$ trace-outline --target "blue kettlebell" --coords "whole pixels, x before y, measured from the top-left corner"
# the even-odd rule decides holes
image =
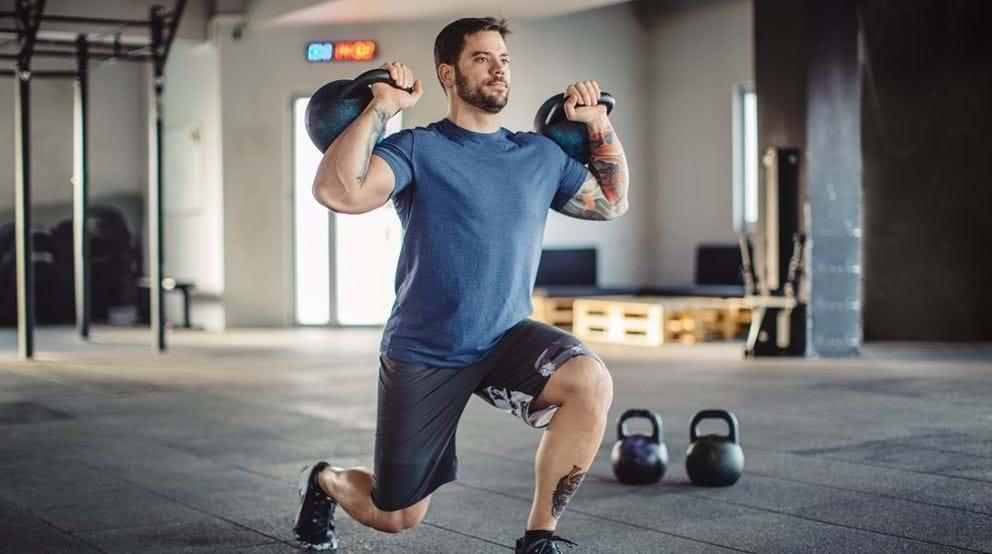
[[[662,419],[656,412],[642,409],[631,409],[622,414],[617,424],[618,440],[612,449],[611,458],[614,474],[619,481],[626,484],[650,484],[659,482],[667,469],[668,451],[662,440]],[[652,435],[628,434],[625,423],[632,418],[647,418],[652,425]]]
[[[584,164],[588,164],[590,157],[588,130],[587,126],[583,123],[571,121],[566,118],[564,109],[565,93],[560,93],[546,100],[540,107],[535,117],[534,124],[535,131],[549,138],[558,144],[566,154]],[[605,105],[609,115],[613,110],[616,103],[615,98],[608,93],[601,92],[599,103]]]
[[[370,85],[377,83],[388,83],[395,86],[395,81],[391,78],[388,69],[374,69],[361,74],[353,80],[344,79],[332,81],[319,88],[309,99],[305,114],[305,124],[308,135],[320,152],[325,152],[330,145],[365,109],[374,97]],[[413,89],[404,89],[409,92]]]

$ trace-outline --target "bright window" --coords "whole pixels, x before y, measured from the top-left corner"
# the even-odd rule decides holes
[[[735,231],[739,233],[748,232],[757,221],[758,215],[758,134],[757,99],[753,86],[749,82],[735,85],[733,99],[733,223]]]
[[[293,104],[294,162],[294,255],[295,277],[295,322],[304,325],[327,325],[330,321],[330,268],[329,264],[330,244],[328,211],[314,200],[312,193],[313,180],[322,155],[311,143],[305,129],[304,118],[308,98],[297,98]]]
[[[363,215],[333,214],[313,200],[311,188],[322,155],[311,144],[305,132],[304,115],[308,98],[299,98],[294,103],[294,238],[296,323],[306,325],[325,325],[331,323],[343,325],[381,325],[385,323],[394,300],[394,277],[402,239],[402,230],[397,216],[391,203]],[[401,129],[401,112],[387,123],[386,135]],[[332,275],[334,293],[332,302]]]

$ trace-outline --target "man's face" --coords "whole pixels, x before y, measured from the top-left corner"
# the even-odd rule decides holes
[[[498,113],[507,105],[510,86],[509,56],[504,40],[497,31],[484,31],[467,36],[465,46],[455,67],[455,88],[460,98],[469,104],[491,113]]]

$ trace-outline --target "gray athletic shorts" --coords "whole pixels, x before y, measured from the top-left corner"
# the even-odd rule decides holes
[[[394,511],[416,504],[440,486],[457,478],[456,431],[461,414],[473,392],[494,406],[519,418],[532,427],[545,427],[558,407],[554,405],[532,412],[530,405],[539,395],[552,374],[567,361],[576,356],[587,355],[599,359],[587,346],[570,334],[547,324],[525,319],[506,332],[489,355],[475,364],[462,368],[435,368],[380,356],[377,428],[375,439],[374,476],[371,499],[380,510]]]

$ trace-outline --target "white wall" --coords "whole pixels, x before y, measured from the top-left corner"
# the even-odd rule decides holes
[[[647,141],[654,150],[652,172],[656,178],[653,218],[650,231],[657,260],[650,276],[651,281],[660,284],[692,283],[695,246],[701,242],[737,242],[732,227],[732,191],[731,116],[734,83],[753,80],[752,2],[745,0],[729,0],[663,13],[652,26],[649,56],[654,70],[649,102],[653,107],[652,125]]]
[[[164,266],[166,275],[196,283],[191,318],[194,324],[210,330],[222,330],[225,324],[221,297],[224,291],[223,206],[222,155],[221,148],[220,62],[219,50],[212,42],[192,43],[183,41],[174,43],[166,69],[166,82],[163,107],[165,117],[164,186]],[[179,295],[167,295],[167,316],[170,321],[181,321]]]
[[[350,78],[385,61],[397,59],[411,66],[428,90],[418,104],[405,115],[406,126],[423,125],[443,118],[446,112],[446,100],[433,75],[433,40],[446,21],[339,27],[268,29],[246,29],[239,41],[228,32],[221,36],[221,88],[223,129],[224,191],[225,313],[229,325],[287,325],[292,323],[292,267],[290,103],[294,95],[307,95],[329,79]],[[627,152],[633,178],[631,212],[614,223],[578,222],[554,214],[549,221],[547,238],[550,245],[594,245],[600,248],[602,262],[601,281],[605,284],[630,284],[642,282],[651,272],[651,260],[642,253],[650,240],[646,233],[652,207],[645,201],[651,180],[647,165],[650,154],[641,138],[647,134],[642,95],[649,72],[641,57],[647,46],[646,35],[627,4],[550,20],[514,24],[515,33],[508,40],[514,66],[513,88],[509,105],[504,112],[504,127],[515,130],[531,129],[534,112],[543,100],[578,79],[597,79],[620,99],[614,121],[620,137],[628,143]],[[307,64],[304,59],[304,43],[317,39],[376,39],[382,54],[373,64]],[[588,37],[600,38],[594,45]]]

